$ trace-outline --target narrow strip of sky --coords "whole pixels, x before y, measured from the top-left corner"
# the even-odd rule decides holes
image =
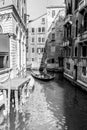
[[[46,8],[47,6],[56,5],[56,6],[59,5],[57,6],[62,5],[64,4],[64,0],[27,0],[27,12],[30,16],[30,19],[34,19],[40,16],[40,15],[44,15],[42,14],[46,13]]]

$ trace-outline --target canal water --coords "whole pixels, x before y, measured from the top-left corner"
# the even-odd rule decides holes
[[[10,106],[12,107],[11,109],[10,116],[6,118],[2,124],[0,126],[0,130],[87,130],[87,92],[83,91],[84,90],[79,89],[79,87],[71,85],[71,83],[64,79],[61,74],[56,74],[56,76],[54,80],[47,82],[45,82],[37,80],[34,81],[34,86],[35,86],[33,90],[30,94],[28,98],[25,100],[24,104],[19,105],[19,111],[17,112],[15,111],[14,106]]]

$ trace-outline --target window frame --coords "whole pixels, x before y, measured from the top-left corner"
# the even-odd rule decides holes
[[[36,52],[35,51],[34,46],[32,49],[32,53]]]
[[[38,37],[38,43],[41,43],[41,37]]]
[[[87,46],[82,46],[81,49],[82,47],[82,52],[81,56],[83,57],[87,57],[87,50]],[[85,48],[86,49],[85,52],[84,50]],[[84,56],[84,51],[85,53],[85,54]],[[83,48],[84,48],[84,49],[83,49]]]
[[[45,27],[42,27],[42,33],[45,33]]]
[[[38,27],[38,33],[41,33],[41,27]]]
[[[87,31],[87,13],[85,13],[84,18],[84,31]]]
[[[55,14],[55,10],[52,10],[52,18],[54,18]]]
[[[86,77],[87,75],[87,67],[85,66],[83,66],[82,69],[82,76]]]

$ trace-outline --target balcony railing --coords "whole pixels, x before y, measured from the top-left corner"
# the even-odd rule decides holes
[[[65,41],[67,42],[63,42],[63,47],[69,46],[69,41]]]
[[[85,40],[86,39],[87,41],[87,29],[84,27],[80,27],[79,32],[80,36],[79,34],[80,40]]]

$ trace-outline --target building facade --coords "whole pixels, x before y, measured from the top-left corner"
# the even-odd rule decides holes
[[[51,7],[47,7],[47,49],[46,47],[47,53],[47,66],[48,70],[59,70],[61,68],[62,70],[63,64],[63,33],[64,35],[63,31],[64,33],[63,29],[65,14],[65,7],[63,6],[49,6]],[[61,58],[61,62],[60,60]]]
[[[3,70],[7,70],[12,69],[11,74],[11,78],[17,77],[16,76],[20,73],[22,76],[22,72],[26,71],[26,1],[24,0],[10,0],[6,1],[2,0],[1,2],[0,0],[0,69]]]
[[[29,30],[28,39],[29,37],[28,42],[28,46],[27,61],[27,65],[31,65],[32,69],[38,69],[43,68],[44,64],[43,60],[42,60],[44,56],[45,49],[46,37],[46,14],[43,15],[37,18],[36,19],[29,22],[29,26],[28,27]]]
[[[87,33],[86,35],[87,29],[87,14],[86,10],[87,4],[87,0],[77,0],[71,1],[73,0],[67,0],[69,1],[65,1],[66,5],[66,14],[64,28],[65,33],[64,38],[64,48],[65,52],[64,69],[64,75],[66,76],[77,84],[81,86],[82,87],[86,88],[87,86]]]

